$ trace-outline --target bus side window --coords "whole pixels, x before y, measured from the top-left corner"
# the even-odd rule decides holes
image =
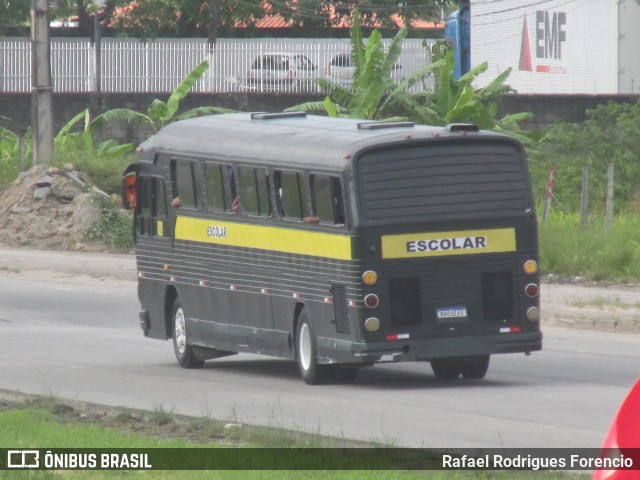
[[[336,225],[341,225],[345,223],[344,207],[340,179],[336,177],[332,177],[324,175],[311,175],[311,191],[312,203],[314,215],[318,217],[321,223],[328,223]]]
[[[198,196],[199,198],[199,189],[196,180],[197,177],[196,172],[197,166],[195,162],[184,160],[173,160],[171,166],[172,180],[174,188],[175,197],[179,197],[181,207],[195,208],[199,208]]]
[[[249,167],[239,167],[238,172],[240,188],[240,197],[243,210],[249,215],[267,216],[271,215],[271,207],[268,176],[264,169]]]
[[[236,191],[234,177],[232,167],[228,165],[223,165],[207,163],[205,166],[206,190],[209,209],[217,211],[231,212],[234,198],[236,197]]]
[[[298,172],[276,172],[274,176],[274,180],[278,205],[278,211],[283,218],[291,219],[302,220],[309,215],[306,194],[304,187],[304,182],[302,173]]]

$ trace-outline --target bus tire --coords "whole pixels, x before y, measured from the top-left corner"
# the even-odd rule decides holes
[[[485,356],[467,357],[461,367],[461,374],[464,379],[482,379],[486,374],[488,369],[490,357],[489,355],[483,355]]]
[[[300,373],[306,384],[313,385],[322,384],[327,382],[331,373],[328,365],[322,365],[318,363],[317,356],[317,351],[316,338],[310,323],[308,315],[304,308],[299,315],[296,336],[296,358]]]
[[[450,359],[441,359],[437,360],[432,360],[431,365],[433,372],[435,376],[438,380],[454,380],[458,379],[461,373],[461,363],[454,361]]]
[[[188,344],[188,336],[186,326],[186,316],[184,311],[178,298],[175,299],[172,311],[172,332],[174,352],[179,365],[183,368],[190,369],[200,368],[204,365],[204,361],[196,359],[192,346]]]

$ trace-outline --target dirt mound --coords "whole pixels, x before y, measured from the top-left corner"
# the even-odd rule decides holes
[[[101,195],[93,189],[89,189],[79,173],[74,171],[73,166],[67,165],[62,169],[40,165],[20,174],[18,178],[5,190],[0,195],[0,243],[10,246],[27,246],[32,248],[53,249],[70,249],[93,250],[100,249],[101,245],[92,245],[82,239],[82,233],[102,219],[102,206]]]

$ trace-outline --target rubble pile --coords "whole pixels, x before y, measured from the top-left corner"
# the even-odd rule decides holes
[[[33,248],[56,249],[94,249],[82,241],[82,233],[102,219],[102,208],[100,196],[105,194],[93,188],[89,189],[79,173],[75,171],[72,165],[68,164],[61,168],[40,165],[20,174],[17,179],[0,194],[0,244],[11,246],[27,246]]]

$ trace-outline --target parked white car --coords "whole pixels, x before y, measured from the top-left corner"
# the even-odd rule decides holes
[[[303,89],[308,89],[312,84],[314,79],[318,77],[317,66],[313,64],[306,55],[298,53],[286,52],[269,52],[260,55],[254,59],[247,74],[247,86],[250,88],[289,91],[295,91]]]
[[[325,74],[328,79],[347,87],[351,86],[355,71],[355,65],[353,65],[351,55],[350,53],[340,53],[333,56],[326,69]],[[394,81],[399,82],[403,80],[402,71],[402,66],[396,62],[391,72],[391,77]]]

